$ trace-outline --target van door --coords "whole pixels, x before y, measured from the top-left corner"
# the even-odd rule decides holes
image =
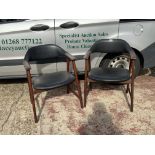
[[[77,66],[80,71],[83,71],[84,67],[84,61],[79,59],[82,59],[86,52],[92,45],[94,42],[100,39],[113,38],[117,38],[118,36],[118,24],[119,20],[105,20],[101,19],[97,20],[84,20],[76,19],[68,20],[70,19],[64,20],[65,19],[61,20],[56,19],[55,22],[56,43],[57,44],[73,55],[74,55],[80,60],[78,61],[77,62]],[[96,56],[95,55],[92,61],[92,65],[94,65],[97,63],[98,57]],[[58,64],[59,67],[59,65],[63,66],[60,64]]]
[[[0,19],[0,78],[4,78],[21,77],[25,75],[25,71],[22,63],[25,55],[27,51],[30,47],[39,45],[44,44],[48,44],[55,43],[54,32],[54,20],[35,20],[15,19]],[[33,74],[37,74],[40,72],[44,72],[44,70],[49,70],[47,66],[39,65],[35,66],[34,67]],[[50,66],[50,70],[55,69],[56,69],[56,65],[54,65],[52,69]]]

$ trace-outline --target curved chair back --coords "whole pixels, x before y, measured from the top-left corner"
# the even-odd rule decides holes
[[[65,54],[67,52],[60,47],[56,45],[52,44],[47,44],[49,45],[42,45],[31,47],[27,52],[24,59],[25,60],[29,62],[33,61],[33,62],[35,61],[37,63],[44,63],[48,62],[48,59],[50,63],[55,62],[66,62],[66,58],[67,58]]]
[[[102,39],[97,41],[92,45],[92,47],[90,49],[91,53],[97,53],[95,52],[104,53],[123,53],[121,52],[126,53],[124,52],[128,53],[132,50],[128,43],[125,41],[121,39]]]

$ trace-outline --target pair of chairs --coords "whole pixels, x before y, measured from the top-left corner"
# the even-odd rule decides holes
[[[116,84],[116,83],[123,84],[127,84],[126,94],[129,92],[131,99],[130,111],[133,111],[133,107],[134,85],[134,60],[136,59],[136,55],[128,43],[123,40],[119,39],[103,39],[99,40],[93,44],[84,57],[85,61],[85,69],[84,92],[84,101],[83,103],[81,89],[76,66],[75,61],[77,59],[60,47],[56,45],[52,44],[46,45],[42,45],[30,48],[26,54],[24,60],[24,66],[26,70],[28,82],[30,98],[33,109],[34,117],[35,122],[38,123],[38,118],[36,113],[35,100],[34,95],[38,93],[63,86],[67,85],[67,94],[71,91],[78,97],[80,102],[81,108],[86,107],[86,102],[89,91],[92,87],[92,82],[100,82]],[[91,54],[96,52],[105,53],[128,53],[130,56],[130,65],[129,70],[121,68],[101,68],[99,67],[95,68],[91,68]],[[66,62],[66,71],[60,71],[53,73],[47,73],[32,77],[31,72],[31,68],[30,63],[50,63],[59,62]],[[77,92],[71,88],[71,84],[75,83],[77,90]],[[71,72],[71,65],[73,73]]]

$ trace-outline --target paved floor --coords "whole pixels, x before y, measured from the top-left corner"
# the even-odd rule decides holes
[[[93,86],[95,89],[89,93],[87,105],[86,109],[81,109],[78,99],[71,93],[66,95],[66,88],[61,88],[50,91],[46,93],[43,93],[37,97],[39,103],[37,106],[39,112],[40,118],[39,122],[35,125],[33,118],[32,108],[30,103],[28,90],[27,83],[23,80],[13,80],[9,81],[5,80],[0,83],[0,134],[68,134],[155,134],[155,77],[151,76],[143,75],[136,78],[135,85],[135,104],[133,113],[130,112],[122,85],[116,87],[108,85],[100,85],[96,84]],[[44,104],[42,104],[41,100],[45,100]],[[83,81],[82,83],[82,89],[83,87]]]

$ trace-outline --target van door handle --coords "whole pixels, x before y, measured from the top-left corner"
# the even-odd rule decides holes
[[[38,24],[33,26],[30,28],[30,30],[35,31],[44,31],[50,28],[48,25]]]
[[[80,25],[76,22],[72,21],[68,22],[67,22],[60,25],[61,28],[69,29],[70,28],[74,28]]]

